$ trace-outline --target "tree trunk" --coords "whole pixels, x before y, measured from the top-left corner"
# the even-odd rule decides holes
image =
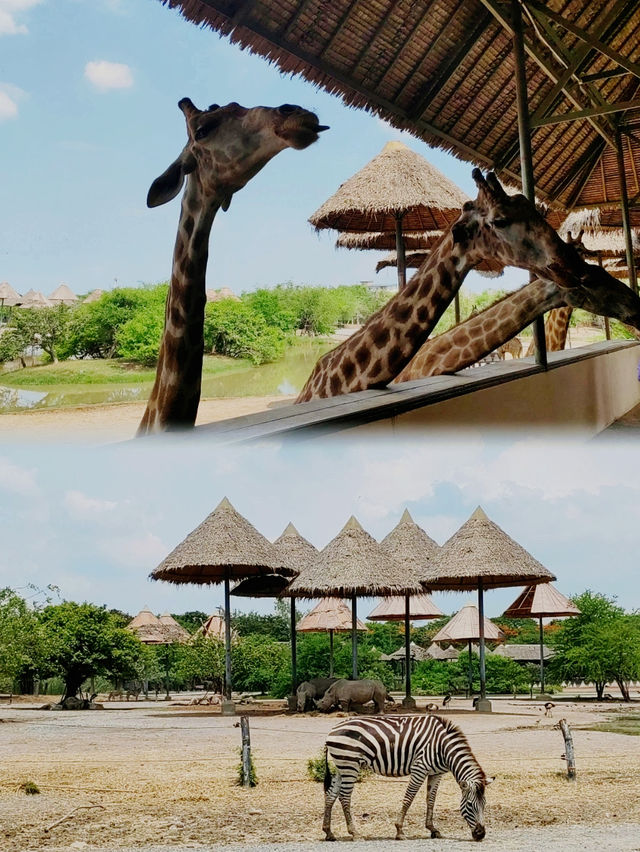
[[[625,702],[630,702],[630,697],[628,685],[624,680],[620,679],[616,679],[616,682],[620,690],[622,697]]]
[[[596,689],[597,700],[603,700],[604,689],[606,685],[604,682],[600,682],[596,681],[594,684]]]

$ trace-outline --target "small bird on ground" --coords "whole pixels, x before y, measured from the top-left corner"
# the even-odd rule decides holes
[[[427,713],[430,713],[435,711],[439,709],[438,705],[432,702],[427,704],[425,709]]]
[[[447,693],[443,698],[442,705],[443,708],[448,706],[449,702],[450,702],[452,697],[451,693]]]

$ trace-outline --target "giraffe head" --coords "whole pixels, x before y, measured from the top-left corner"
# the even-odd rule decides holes
[[[221,106],[213,104],[205,110],[198,109],[189,98],[183,98],[178,105],[186,119],[188,142],[179,156],[160,177],[153,182],[147,197],[148,207],[154,207],[163,204],[175,197],[182,188],[186,175],[193,175],[204,197],[218,203],[224,210],[228,209],[233,194],[241,188],[278,153],[286,148],[304,149],[316,141],[320,132],[329,128],[319,124],[317,115],[298,106],[286,104],[276,108],[264,107],[245,108],[234,102]]]

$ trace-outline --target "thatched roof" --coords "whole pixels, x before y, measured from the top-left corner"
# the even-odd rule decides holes
[[[626,251],[626,245],[620,212],[618,223],[615,227],[604,222],[612,222],[611,211],[602,211],[598,209],[584,209],[573,211],[567,216],[559,227],[558,232],[563,239],[567,239],[570,233],[574,238],[583,230],[582,244],[590,252],[601,253],[603,257],[624,256]],[[631,231],[634,254],[640,253],[640,235],[636,229]]]
[[[224,0],[161,0],[193,22],[210,26],[240,46],[267,58],[286,74],[298,74],[340,98],[348,105],[363,108],[424,140],[479,166],[500,168],[503,176],[520,185],[520,171],[511,5],[483,0],[434,0],[428,4],[382,0],[366,3],[343,0],[257,0],[242,5]],[[640,36],[640,11],[636,0],[567,0],[545,3],[528,1],[523,10],[527,86],[532,122],[533,169],[539,194],[570,207],[602,199],[618,200],[612,121],[605,115],[583,115],[595,103],[625,103],[636,97],[637,76],[623,72],[637,67]],[[637,194],[639,143],[637,133],[625,140],[625,163],[630,193]],[[620,114],[627,127],[637,125],[637,108]],[[611,56],[620,57],[627,67],[622,69]]]
[[[137,614],[127,626],[126,629],[135,633],[139,640],[145,644],[165,644],[169,641],[166,634],[163,626],[160,620],[149,608],[145,607]]]
[[[580,611],[576,605],[562,594],[549,583],[544,583],[527,587],[505,611],[504,616],[512,618],[529,618],[573,616],[579,615]]]
[[[230,594],[245,597],[268,598],[279,597],[287,587],[290,581],[290,577],[286,577],[279,574],[269,574],[265,575],[248,577],[241,581],[231,589]]]
[[[196,631],[195,636],[202,636],[205,638],[214,639],[225,642],[225,622],[224,615],[219,612],[210,615],[201,627]],[[236,639],[237,635],[236,631],[232,629],[231,634],[231,639]]]
[[[439,545],[420,527],[416,524],[408,510],[406,508],[397,524],[381,542],[381,547],[393,558],[399,563],[410,567],[422,582],[428,574],[428,569],[432,559],[439,550]],[[426,600],[421,601],[424,609],[435,614],[442,615],[429,599],[423,596]]]
[[[314,598],[327,596],[344,597],[353,595],[366,596],[382,596],[421,592],[422,588],[419,577],[411,566],[398,563],[371,535],[364,530],[353,515],[339,534],[319,553],[317,557],[290,585],[286,594],[298,597]]]
[[[48,299],[39,291],[31,289],[22,297],[22,307],[29,308],[50,307],[52,306]]]
[[[225,497],[212,513],[175,548],[150,575],[151,579],[179,583],[211,584],[221,582],[227,577],[234,579],[265,573],[288,573],[289,569],[285,566],[270,542],[256,530],[250,522],[236,511]]]
[[[224,287],[217,290],[210,289],[206,290],[206,302],[215,302],[230,299],[234,301],[240,301],[240,299],[229,287]]]
[[[301,632],[326,632],[330,631],[341,632],[349,632],[352,628],[352,612],[345,602],[339,598],[325,597],[308,613],[297,623],[296,629]],[[367,627],[360,619],[356,619],[356,630],[367,631]]]
[[[405,268],[419,268],[425,261],[429,257],[430,251],[423,249],[419,249],[405,252]],[[382,269],[390,267],[397,267],[397,253],[394,251],[388,254],[376,264],[376,273],[380,272]]]
[[[367,617],[368,620],[391,621],[405,621],[405,597],[396,596],[384,598]],[[442,613],[427,594],[413,595],[409,597],[410,615],[410,620],[424,620],[442,617]]]
[[[69,305],[77,303],[79,299],[65,283],[61,283],[50,295],[48,298],[51,303],[55,305],[60,304],[65,304]]]
[[[164,634],[169,642],[187,642],[191,637],[188,631],[183,627],[167,612],[166,612],[159,616],[159,621],[162,626]]]
[[[457,218],[468,196],[423,157],[400,142],[388,142],[381,152],[358,172],[342,184],[339,188],[308,220],[318,229],[331,228],[343,231],[369,232],[374,231],[396,232],[396,214],[403,214],[402,228],[409,232],[443,230]]]
[[[480,635],[479,631],[480,627],[479,612],[475,605],[468,603],[439,631],[432,638],[432,642],[458,642],[479,639]],[[502,641],[504,636],[497,626],[488,619],[484,617],[484,637],[486,641],[495,642]]]
[[[432,642],[432,643],[426,650],[427,658],[439,660],[457,660],[459,655],[459,650],[452,646],[446,648],[442,648],[437,644]]]
[[[501,587],[549,582],[556,579],[544,566],[509,536],[478,507],[467,521],[442,547],[432,559],[428,575],[424,582],[426,588],[459,590],[477,588],[479,580],[483,582],[484,588]]]
[[[315,559],[318,553],[317,548],[299,533],[293,524],[289,523],[283,532],[273,544],[278,557],[288,569],[290,576],[297,576]]]
[[[503,644],[493,651],[494,654],[523,663],[528,662],[540,664],[540,648],[539,644]],[[554,654],[552,649],[543,645],[543,661],[551,658]]]
[[[358,233],[346,232],[340,234],[336,242],[336,247],[341,248],[361,250],[394,250],[393,254],[395,258],[396,240],[395,233],[389,232],[364,232]],[[405,250],[418,249],[431,249],[442,237],[443,231],[427,231],[425,232],[411,232],[403,233],[403,242]]]
[[[410,646],[410,658],[417,661],[422,661],[430,659],[428,651],[415,643],[411,641]],[[403,646],[394,652],[388,655],[383,655],[382,659],[389,661],[402,660],[406,659],[405,647]]]
[[[603,265],[607,272],[612,276],[618,279],[627,279],[629,275],[629,269],[626,260],[618,258],[611,258],[604,260]]]
[[[8,282],[2,282],[0,285],[0,302],[5,306],[10,307],[20,305],[22,302],[22,298]]]
[[[84,304],[95,302],[100,300],[104,293],[104,291],[100,289],[95,289],[90,293],[88,294],[84,300]]]

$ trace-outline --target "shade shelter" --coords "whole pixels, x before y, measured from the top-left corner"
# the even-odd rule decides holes
[[[0,282],[0,308],[7,307],[14,307],[20,305],[22,302],[22,298],[18,292],[7,282]]]
[[[336,241],[336,248],[342,248],[354,250],[396,250],[396,243],[395,234],[387,232],[363,232],[359,233],[345,232],[339,235]],[[409,232],[403,233],[403,239],[405,252],[416,249],[429,250],[442,238],[443,231],[427,231],[425,232]]]
[[[480,614],[480,610],[470,601],[458,611],[454,617],[431,639],[435,643],[468,643],[469,663],[469,692],[472,693],[473,689],[472,657],[473,649],[472,644],[473,640],[479,640],[480,659],[481,697],[484,698],[484,640],[499,642],[503,640],[504,636],[497,626]]]
[[[68,286],[67,284],[61,283],[50,295],[48,299],[51,304],[56,305],[64,304],[67,305],[73,305],[79,302],[78,298]]]
[[[147,607],[144,607],[129,623],[125,629],[135,633],[139,640],[145,644],[154,645],[164,644],[167,640],[166,632],[159,618]]]
[[[225,625],[226,621],[224,611],[221,610],[210,615],[196,632],[195,637],[200,635],[204,638],[214,639],[225,642]],[[236,632],[232,628],[231,633],[231,641],[237,638]]]
[[[330,228],[345,232],[384,232],[395,235],[395,245],[398,258],[398,286],[401,291],[406,282],[404,258],[405,246],[403,232],[443,231],[457,218],[464,203],[469,199],[465,193],[423,157],[397,140],[386,144],[382,151],[358,172],[342,184],[338,189],[308,220],[318,229]]]
[[[100,289],[95,289],[89,293],[84,300],[82,304],[88,304],[99,301],[103,295],[104,291]]]
[[[542,564],[509,536],[478,507],[467,521],[442,547],[433,557],[425,585],[430,591],[438,589],[463,591],[477,589],[479,615],[479,642],[481,699],[477,708],[490,710],[490,706],[486,699],[484,627],[484,593],[485,589],[546,583],[557,579]]]
[[[290,573],[290,569],[283,565],[273,545],[254,528],[252,524],[235,510],[225,497],[212,513],[175,548],[150,575],[151,579],[168,581],[176,584],[193,583],[204,585],[224,583],[225,615],[225,694],[227,701],[227,712],[234,712],[231,703],[231,651],[230,586],[231,580],[271,573]]]
[[[334,676],[334,633],[339,632],[350,632],[353,628],[352,612],[342,599],[327,597],[321,599],[317,605],[298,622],[296,629],[301,632],[326,632],[329,636],[330,661],[329,666],[329,678]],[[354,627],[358,631],[367,631],[367,627],[361,620],[356,618]]]
[[[33,308],[50,307],[52,306],[48,299],[39,291],[31,289],[22,297],[22,307],[27,308]]]
[[[580,611],[574,603],[563,595],[549,583],[528,586],[504,612],[504,617],[515,618],[535,618],[539,619],[540,661],[540,670],[541,690],[544,694],[545,687],[543,628],[542,620],[546,617],[566,617],[580,615]]]
[[[374,597],[411,594],[423,591],[419,576],[410,565],[403,565],[396,561],[359,523],[353,515],[338,535],[320,552],[316,558],[290,585],[285,593],[290,596],[307,598],[332,597],[350,598],[352,603],[352,677],[357,678],[357,596]]]
[[[164,612],[158,619],[169,642],[186,642],[191,638],[189,632],[183,627],[167,612]]]

